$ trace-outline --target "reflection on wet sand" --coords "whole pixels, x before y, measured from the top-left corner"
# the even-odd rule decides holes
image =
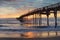
[[[26,35],[25,39],[26,38],[32,38],[36,37],[36,33],[32,32],[28,32],[23,35]]]
[[[60,31],[57,32],[53,31],[48,31],[50,32],[44,31],[46,32],[30,32],[20,33],[16,33],[18,32],[14,33],[13,32],[11,33],[0,33],[0,38],[4,37],[7,38],[44,38],[51,37],[55,37],[60,36]]]
[[[16,33],[11,33],[13,34],[9,33],[10,34],[6,33],[8,34],[2,33],[0,33],[0,38],[4,37],[5,38],[19,38],[20,36],[20,34]]]
[[[23,38],[42,38],[53,37],[60,36],[60,32],[56,32],[52,31],[50,32],[28,32],[24,34],[22,35],[24,35]]]

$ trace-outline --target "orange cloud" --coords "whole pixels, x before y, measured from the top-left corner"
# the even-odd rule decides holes
[[[9,8],[5,7],[7,8],[0,8],[0,18],[16,18],[29,12],[30,11],[34,10],[34,8],[26,9],[27,8],[23,9],[25,8],[21,9],[13,9],[13,11],[11,7]],[[42,17],[46,18],[46,15],[42,15]],[[58,17],[60,17],[60,13],[59,15],[60,12],[58,12]],[[51,14],[50,17],[53,17],[55,15]],[[32,18],[32,16],[29,16],[29,18]],[[39,17],[38,15],[37,18]]]
[[[11,10],[4,8],[3,7],[0,11],[1,11],[0,14],[0,18],[16,18],[22,15],[23,15],[28,12],[32,10],[33,9],[21,9]],[[4,10],[4,11],[3,12],[3,10]],[[16,10],[17,10],[17,11],[16,12]]]

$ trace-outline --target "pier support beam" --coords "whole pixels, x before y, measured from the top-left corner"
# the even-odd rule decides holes
[[[35,20],[34,15],[33,16],[33,26],[35,26],[35,22],[34,24]]]
[[[35,13],[35,24],[38,24],[37,23],[37,15]],[[36,26],[37,25],[35,25],[35,26]]]
[[[57,26],[57,10],[54,10],[54,14],[55,20],[55,29]]]
[[[40,12],[39,17],[39,26],[41,26],[42,22],[42,17]]]
[[[49,17],[50,11],[46,11],[47,15],[47,26],[49,26]]]
[[[47,26],[49,26],[49,15],[47,15]]]

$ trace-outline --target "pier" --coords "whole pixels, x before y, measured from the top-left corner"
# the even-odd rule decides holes
[[[47,27],[49,27],[49,16],[52,12],[54,14],[55,24],[55,29],[57,26],[57,11],[60,11],[60,1],[59,3],[53,4],[43,7],[35,9],[23,15],[18,18],[17,19],[22,23],[26,20],[24,19],[26,16],[28,21],[28,16],[34,15],[32,16],[33,18],[33,24],[35,24],[34,21],[36,22],[36,18],[39,14],[39,21],[38,26],[41,26],[42,22],[42,18],[41,15],[46,15],[47,19]],[[34,18],[34,16],[35,16],[35,17]],[[27,22],[27,24],[28,24],[28,23]]]

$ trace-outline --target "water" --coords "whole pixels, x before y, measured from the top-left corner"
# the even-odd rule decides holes
[[[23,38],[21,37],[26,38],[32,38],[39,37],[37,38],[45,37],[43,38],[50,37],[58,36],[56,35],[60,36],[60,31],[57,30],[60,30],[60,28],[58,27],[55,29],[54,28],[54,20],[52,19],[50,19],[50,23],[51,29],[50,27],[46,28],[36,28],[30,27],[27,25],[21,25],[21,24],[17,19],[13,18],[7,18],[9,19],[6,18],[4,19],[0,19],[0,37],[6,37],[19,38]],[[44,23],[42,23],[46,25],[46,19],[43,19]],[[60,20],[58,20],[58,26],[60,25]],[[30,25],[30,24],[29,23],[29,25]],[[52,26],[51,27],[51,25],[52,25]],[[52,30],[53,30],[53,31],[52,32]],[[56,34],[57,32],[57,35]],[[52,35],[53,35],[54,36],[52,36]]]

